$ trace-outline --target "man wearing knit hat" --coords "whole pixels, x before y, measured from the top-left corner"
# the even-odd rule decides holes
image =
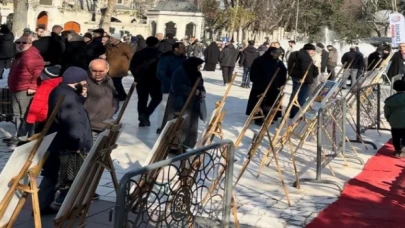
[[[310,94],[310,85],[314,83],[314,79],[318,76],[319,72],[317,67],[313,63],[311,56],[315,52],[316,48],[314,45],[309,43],[304,45],[303,49],[299,51],[291,53],[288,63],[288,69],[290,73],[293,83],[293,87],[291,99],[294,97],[295,93],[299,92],[298,93],[298,103],[303,106]],[[299,109],[298,107],[294,106],[290,113],[290,119],[294,118]],[[298,92],[298,88],[299,88],[301,84],[302,83],[301,89]]]
[[[49,97],[49,111],[53,111],[60,96],[64,96],[64,99],[53,123],[50,129],[50,133],[58,132],[48,150],[50,154],[43,167],[42,176],[44,177],[40,186],[39,196],[41,213],[51,213],[55,210],[50,207],[53,201],[56,191],[56,186],[58,183],[60,194],[53,204],[58,206],[62,204],[72,183],[76,176],[83,162],[86,155],[90,150],[93,144],[93,140],[90,121],[83,104],[87,89],[87,72],[83,69],[76,67],[70,67],[62,74],[62,83],[57,86],[51,93]]]

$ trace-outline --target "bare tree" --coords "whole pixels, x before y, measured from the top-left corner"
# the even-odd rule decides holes
[[[28,4],[28,0],[13,0],[13,10],[14,8],[13,18],[12,31],[16,37],[22,36],[24,28],[26,27],[27,19]]]
[[[113,13],[115,9],[115,5],[117,4],[117,0],[108,0],[108,2],[107,7],[105,11],[101,17],[99,25],[99,27],[104,29],[104,31],[109,32],[111,23],[111,18]]]

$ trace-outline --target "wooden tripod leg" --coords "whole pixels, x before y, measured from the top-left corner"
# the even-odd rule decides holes
[[[300,188],[300,182],[298,177],[298,173],[296,164],[295,155],[296,151],[300,148],[298,146],[294,152],[292,152],[292,144],[289,138],[288,140],[288,144],[290,148],[291,154],[291,160],[293,164],[294,171],[296,178],[296,185],[299,190]]]
[[[287,201],[288,205],[291,206],[291,203],[289,195],[285,182],[284,178],[282,174],[281,169],[278,162],[278,158],[276,157],[275,150],[274,146],[271,140],[270,139],[270,133],[267,128],[267,133],[269,136],[269,140],[271,148],[275,162],[276,168],[279,175],[280,180],[282,184],[283,188]]]
[[[28,193],[23,193],[23,194],[20,199],[15,210],[14,211],[11,218],[10,219],[9,223],[4,227],[9,228],[13,228],[16,221],[25,203],[28,196]]]
[[[38,195],[38,190],[37,184],[36,175],[30,172],[29,174],[30,178],[30,185],[32,192],[32,205],[34,217],[35,228],[40,228],[42,227],[41,220],[40,209]]]
[[[108,155],[106,159],[107,169],[110,173],[114,187],[116,191],[117,194],[118,192],[119,186],[119,182],[116,174],[114,165],[112,160],[111,155]]]

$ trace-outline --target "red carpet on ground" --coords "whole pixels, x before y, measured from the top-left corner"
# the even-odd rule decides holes
[[[405,158],[399,159],[392,156],[394,149],[391,143],[387,143],[368,161],[363,170],[356,178],[350,180],[346,185],[340,198],[321,212],[311,223],[306,226],[308,228],[360,228],[364,227],[405,228]]]

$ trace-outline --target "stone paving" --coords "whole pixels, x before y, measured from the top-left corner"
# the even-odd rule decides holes
[[[260,149],[259,153],[252,161],[244,175],[235,189],[238,211],[238,217],[242,227],[264,227],[268,228],[289,227],[302,227],[316,217],[319,212],[337,199],[339,192],[335,186],[309,183],[302,183],[300,189],[292,187],[294,180],[291,163],[287,152],[280,153],[280,162],[293,206],[289,207],[285,198],[278,175],[273,166],[265,167],[261,176],[256,178],[259,162],[268,144],[267,140]],[[137,113],[137,96],[135,92],[122,121],[125,125],[125,129],[118,142],[119,146],[112,154],[118,177],[121,178],[126,172],[141,167],[157,137],[155,132],[157,127],[157,110],[151,118],[152,126],[148,128],[138,128]],[[226,139],[235,140],[246,120],[245,111],[250,90],[239,87],[241,78],[240,73],[233,87],[226,102],[225,109],[227,113],[223,126]],[[342,159],[337,158],[331,163],[336,176],[334,178],[329,170],[325,167],[322,178],[336,181],[342,185],[359,173],[363,167],[358,161],[348,160],[349,166],[345,166]],[[302,173],[301,177],[315,177],[315,172],[316,144],[312,138],[302,149],[297,152],[297,162],[298,170]],[[221,98],[225,89],[222,82],[221,72],[217,70],[216,72],[203,72],[207,94],[206,103],[210,114],[215,102]],[[251,126],[236,153],[237,161],[235,165],[234,176],[237,176],[244,161],[254,134],[260,129],[256,126]],[[115,194],[109,173],[105,172],[97,190],[103,201],[115,202]],[[379,148],[391,137],[389,133],[385,132],[367,131],[365,138],[375,142]],[[360,144],[353,144],[358,151],[362,159],[366,162],[377,151],[368,146],[368,151]],[[0,169],[4,168],[11,151],[7,147],[0,142]],[[0,126],[0,137],[5,137],[14,132],[11,124],[2,122]],[[128,90],[132,82],[132,77],[128,77],[124,79],[125,88]],[[291,88],[291,81],[285,90],[290,94]],[[349,137],[354,135],[353,131],[348,131]],[[205,126],[201,122],[200,129]],[[287,105],[286,98],[283,105]],[[236,69],[239,73],[242,69]]]

